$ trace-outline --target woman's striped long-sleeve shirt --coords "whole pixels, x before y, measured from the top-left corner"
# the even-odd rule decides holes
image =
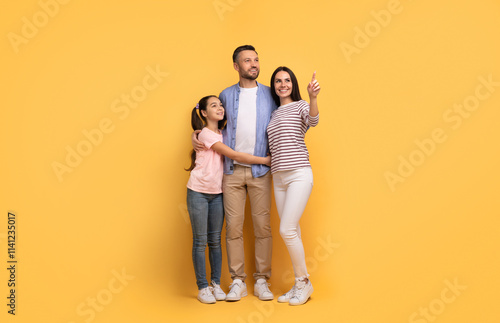
[[[314,117],[309,116],[309,105],[305,100],[300,100],[281,106],[273,112],[267,129],[269,144],[271,155],[271,172],[274,173],[278,171],[295,169],[303,167],[310,167],[308,151],[304,141],[305,134],[309,126],[313,127],[317,125],[319,121],[319,114]]]

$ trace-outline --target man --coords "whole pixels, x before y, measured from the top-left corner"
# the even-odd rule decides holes
[[[267,281],[270,277],[271,271],[272,240],[270,222],[271,192],[271,176],[269,167],[262,165],[247,165],[238,163],[224,156],[223,196],[226,220],[226,245],[229,269],[233,282],[230,286],[230,291],[226,297],[226,301],[237,301],[248,294],[245,282],[243,230],[245,205],[247,192],[250,199],[252,218],[254,226],[255,244],[255,259],[256,271],[253,276],[255,280],[254,293],[261,300],[272,300],[274,296],[268,287]],[[268,142],[266,129],[273,111],[277,108],[272,98],[270,88],[256,81],[260,71],[260,67],[258,55],[254,47],[250,45],[237,47],[233,54],[233,65],[239,76],[239,82],[221,92],[219,97],[225,108],[227,119],[227,125],[223,132],[223,142],[234,150],[264,157],[268,154]],[[203,149],[199,143],[194,136],[193,143],[194,149]]]

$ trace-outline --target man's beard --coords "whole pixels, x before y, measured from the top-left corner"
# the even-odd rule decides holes
[[[256,80],[258,78],[260,71],[257,71],[257,74],[255,76],[247,72],[244,73],[240,76],[243,78],[251,80]]]

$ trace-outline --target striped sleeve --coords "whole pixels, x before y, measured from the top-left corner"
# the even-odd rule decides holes
[[[302,100],[303,101],[299,101],[298,108],[299,113],[301,117],[305,124],[311,127],[315,127],[319,122],[319,114],[313,117],[309,115],[310,110],[310,106],[309,105],[306,101]]]

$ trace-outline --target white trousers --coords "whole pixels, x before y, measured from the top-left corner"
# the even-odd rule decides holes
[[[280,219],[280,234],[286,245],[290,255],[296,279],[297,278],[303,278],[308,276],[305,259],[305,255],[300,230],[299,222],[305,208],[313,187],[313,176],[311,167],[305,167],[293,170],[278,171],[273,174],[274,190],[274,194],[277,208]]]

